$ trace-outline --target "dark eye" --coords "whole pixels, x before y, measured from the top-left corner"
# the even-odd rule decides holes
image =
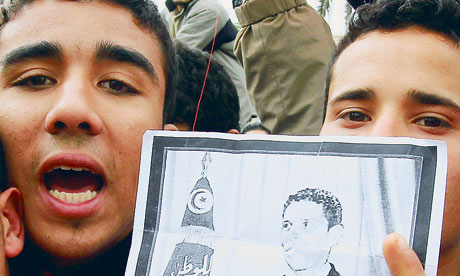
[[[287,221],[283,221],[282,226],[283,229],[285,230],[289,230],[291,228],[292,224],[291,222],[286,220]]]
[[[307,227],[309,223],[309,220],[304,220],[303,223],[304,227]]]
[[[46,76],[40,75],[34,75],[36,76],[31,76],[19,79],[11,84],[14,86],[22,86],[28,88],[37,89],[42,88],[46,88],[56,84],[56,80],[50,78]]]
[[[99,82],[99,86],[110,91],[114,93],[121,94],[137,94],[137,91],[125,83],[121,81],[111,79],[113,80],[106,80]]]
[[[352,112],[348,112],[342,115],[340,118],[343,119],[350,121],[363,122],[370,121],[370,117],[361,112],[355,111],[350,111]]]
[[[433,128],[446,128],[450,127],[450,125],[441,119],[434,117],[425,117],[420,119],[415,122],[418,125],[420,125]]]

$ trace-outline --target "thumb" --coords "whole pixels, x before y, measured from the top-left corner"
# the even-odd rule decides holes
[[[393,233],[387,236],[384,241],[382,249],[387,263],[391,271],[394,276],[424,276],[426,275],[416,253],[410,248],[403,236]]]

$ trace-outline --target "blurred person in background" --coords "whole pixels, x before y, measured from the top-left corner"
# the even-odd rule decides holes
[[[239,21],[242,27],[238,34],[235,45],[235,54],[244,68],[248,91],[254,101],[256,109],[262,123],[275,134],[312,135],[318,135],[322,124],[324,96],[323,88],[330,56],[335,46],[329,26],[321,16],[303,0],[249,0],[242,4],[240,0],[235,0],[233,4]]]
[[[237,92],[234,84],[225,70],[216,60],[212,60],[209,69],[199,108],[195,131],[239,133],[239,102]],[[190,48],[177,41],[175,46],[177,59],[176,105],[172,115],[170,123],[174,124],[179,130],[186,131],[192,130],[201,94],[210,57],[209,53],[196,49]]]
[[[237,90],[240,104],[240,119],[239,123],[240,129],[251,123],[258,121],[258,117],[253,104],[247,91],[244,71],[241,65],[236,58],[233,51],[236,36],[238,31],[231,21],[227,12],[223,6],[215,0],[166,0],[166,9],[162,11],[162,15],[170,29],[171,36],[189,47],[199,49],[210,53],[213,49],[212,58],[219,62],[225,69],[234,83]]]

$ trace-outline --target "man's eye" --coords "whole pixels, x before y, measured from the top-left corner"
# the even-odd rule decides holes
[[[291,222],[287,221],[283,221],[282,228],[286,230],[289,230],[292,224]]]
[[[434,117],[425,117],[416,121],[415,124],[428,127],[435,128],[449,128],[450,126],[449,124],[442,120],[438,118]]]
[[[350,121],[363,122],[365,122],[370,121],[370,117],[361,112],[356,111],[352,111],[346,113],[339,117],[342,119]]]
[[[137,91],[128,85],[121,81],[111,79],[113,80],[107,80],[99,82],[99,86],[112,92],[119,94],[137,94]]]
[[[51,86],[55,84],[56,84],[56,80],[50,78],[42,75],[34,75],[36,76],[31,76],[23,78],[21,78],[13,82],[12,86],[22,86],[32,88],[43,88]]]

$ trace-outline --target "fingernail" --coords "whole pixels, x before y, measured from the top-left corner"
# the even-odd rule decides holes
[[[410,248],[404,237],[401,236],[398,240],[397,245],[398,243],[398,247],[402,250],[406,250]]]

